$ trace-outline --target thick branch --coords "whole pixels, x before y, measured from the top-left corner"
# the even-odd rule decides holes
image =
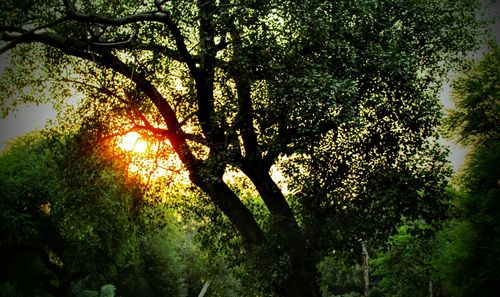
[[[198,74],[198,71],[196,67],[196,64],[189,51],[186,45],[184,37],[178,26],[173,22],[168,11],[161,6],[161,3],[156,3],[159,11],[163,14],[162,21],[167,27],[170,32],[174,38],[177,48],[184,62],[186,63],[191,74],[195,79]]]
[[[16,40],[9,43],[5,46],[0,49],[0,54],[2,54],[13,48],[23,40],[24,35],[27,35],[35,33],[39,31],[47,29],[57,25],[66,21],[68,21],[66,17],[61,18],[46,24],[40,25],[34,28],[29,30],[25,30],[20,28],[11,28],[13,27],[0,26],[0,30],[5,31],[0,35],[2,40],[9,37],[9,32],[14,33],[18,33],[19,35]]]
[[[180,62],[184,62],[184,59],[177,50],[159,44],[149,43],[143,43],[132,40],[128,42],[118,43],[104,43],[106,42],[99,43],[95,42],[91,42],[91,45],[96,48],[99,48],[108,50],[112,49],[117,50],[128,50],[132,51],[136,50],[143,51],[150,51],[159,54],[164,55],[169,58]],[[199,57],[193,56],[192,58],[194,62],[199,61]]]
[[[198,0],[198,6],[200,17],[200,28],[199,32],[200,46],[200,67],[199,74],[195,77],[198,103],[198,116],[201,127],[207,139],[211,144],[211,148],[215,151],[223,149],[225,142],[224,132],[221,127],[225,120],[224,118],[216,118],[215,113],[214,90],[214,81],[216,58],[217,51],[214,39],[215,37],[215,28],[213,23],[215,4],[210,0]]]
[[[175,40],[177,48],[182,59],[187,65],[192,75],[196,76],[197,71],[195,62],[188,50],[183,36],[180,30],[172,20],[168,11],[161,6],[161,2],[157,2],[157,11],[144,12],[133,15],[121,17],[107,17],[96,15],[88,15],[77,12],[74,6],[70,0],[64,0],[68,19],[75,20],[81,22],[99,24],[109,26],[119,26],[148,21],[159,22],[165,24]],[[100,46],[106,46],[105,44]]]
[[[243,144],[245,151],[245,156],[250,160],[257,160],[261,158],[259,153],[257,137],[253,123],[253,108],[251,100],[251,89],[250,82],[244,77],[237,77],[236,80],[236,86],[238,94],[239,111],[238,112],[238,122],[241,134],[243,140]]]
[[[269,168],[262,168],[255,164],[246,161],[245,160],[240,168],[250,179],[256,188],[271,214],[279,218],[285,222],[291,227],[298,229],[298,226],[293,215],[292,211],[285,198],[282,192],[275,182],[274,182],[269,174]]]
[[[253,162],[261,159],[258,147],[257,135],[253,123],[253,108],[251,98],[251,82],[248,73],[244,67],[240,67],[237,69],[232,69],[231,73],[236,83],[236,89],[238,96],[238,114],[236,126],[241,131],[241,135],[245,152],[245,157]],[[242,45],[240,33],[233,23],[229,23],[229,27],[234,49],[234,56],[239,56],[242,51]]]
[[[206,179],[197,175],[192,175],[191,177],[192,181],[211,197],[212,200],[218,208],[220,208],[233,224],[243,238],[246,246],[250,250],[263,243],[264,241],[264,236],[253,215],[240,200],[220,178],[214,181],[206,182]]]

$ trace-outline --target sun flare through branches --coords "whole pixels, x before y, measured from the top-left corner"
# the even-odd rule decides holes
[[[148,147],[148,142],[141,138],[141,136],[136,132],[130,132],[123,136],[122,138],[118,145],[121,149],[128,152],[141,153],[145,153]]]
[[[169,141],[165,139],[160,139],[141,134],[137,132],[129,132],[114,139],[116,146],[120,151],[119,155],[123,157],[128,165],[128,172],[139,176],[147,183],[160,179],[168,183],[183,181],[187,180],[187,176],[181,162],[176,154],[173,150]]]

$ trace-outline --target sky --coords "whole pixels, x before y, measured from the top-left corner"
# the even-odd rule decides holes
[[[17,137],[35,129],[43,129],[51,119],[55,119],[56,113],[50,104],[42,104],[40,105],[25,105],[19,106],[18,111],[10,113],[6,118],[0,118],[0,152],[4,150],[8,143]],[[441,142],[450,147],[451,152],[449,158],[455,172],[461,167],[468,149],[443,138]],[[441,101],[446,108],[453,108],[453,104],[450,99],[450,94],[451,88],[447,84],[443,90],[441,97]],[[492,15],[496,16],[497,20],[500,15],[500,1],[496,1],[493,8],[488,12]],[[497,41],[500,41],[500,23],[492,26],[492,30],[495,36]],[[7,63],[6,53],[0,56],[0,74],[3,70]],[[480,54],[475,56],[479,58]]]
[[[4,150],[8,142],[11,141],[17,137],[35,129],[40,129],[44,128],[48,121],[56,118],[56,113],[50,104],[42,104],[37,106],[32,104],[33,105],[20,105],[17,112],[12,112],[5,118],[0,118],[0,152]],[[7,55],[5,54],[0,55],[0,74],[6,66],[7,62]]]

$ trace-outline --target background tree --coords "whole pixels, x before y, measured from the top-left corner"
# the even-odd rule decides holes
[[[55,0],[42,2],[3,1],[1,5],[3,52],[12,49],[13,70],[5,72],[2,93],[3,101],[27,98],[37,89],[50,90],[61,99],[67,94],[61,84],[70,82],[86,93],[79,114],[84,122],[97,121],[98,132],[105,134],[131,129],[139,130],[151,138],[169,139],[166,149],[176,152],[191,179],[228,218],[241,236],[245,247],[256,260],[257,267],[278,267],[282,274],[269,285],[280,296],[315,296],[318,290],[315,278],[315,261],[299,224],[283,193],[271,177],[270,170],[280,157],[312,156],[332,138],[338,140],[346,134],[353,141],[362,130],[351,129],[351,125],[364,127],[373,112],[381,125],[372,131],[363,156],[371,152],[390,163],[407,161],[386,156],[379,148],[396,155],[410,153],[399,140],[404,138],[411,143],[425,143],[431,133],[437,107],[436,93],[440,77],[456,65],[462,54],[474,46],[478,25],[475,17],[478,1],[359,1],[354,4],[350,1],[246,1],[89,1]],[[270,226],[265,233],[254,216],[222,179],[228,165],[234,166],[250,179],[270,213]],[[29,55],[46,58],[45,71],[35,72],[29,77],[14,68],[30,68]],[[45,45],[32,53],[34,43]],[[349,175],[339,172],[338,178],[349,179]]]
[[[96,159],[90,157],[89,152],[76,145],[75,138],[47,139],[38,133],[19,139],[1,156],[2,212],[2,257],[5,264],[2,270],[3,285],[12,285],[16,293],[24,296],[35,293],[26,290],[41,290],[53,296],[70,296],[72,292],[72,282],[81,281],[84,287],[101,286],[112,280],[117,267],[123,266],[131,251],[125,240],[127,233],[135,229],[128,215],[136,194],[112,171]],[[24,272],[38,272],[33,281],[25,280]],[[87,191],[91,184],[94,191]],[[23,258],[32,259],[26,263]]]
[[[500,203],[498,198],[500,193],[500,158],[500,127],[500,105],[498,99],[500,95],[500,48],[498,44],[491,42],[488,51],[480,61],[474,63],[470,69],[465,70],[453,84],[453,97],[456,106],[447,118],[448,133],[461,143],[471,147],[463,170],[459,177],[459,184],[463,193],[456,201],[457,218],[449,228],[444,230],[442,236],[450,242],[444,248],[438,261],[449,291],[455,296],[495,296],[500,288],[498,283],[496,270],[499,264],[500,246]]]
[[[373,262],[374,268],[374,276],[378,281],[375,286],[374,291],[380,291],[383,296],[446,296],[443,291],[441,281],[436,268],[434,265],[436,245],[434,237],[436,231],[433,227],[422,220],[417,220],[413,221],[407,221],[398,228],[398,233],[390,237],[387,242],[387,246],[382,248]]]
[[[497,44],[489,42],[489,50],[481,60],[472,62],[453,83],[453,96],[456,106],[445,119],[446,134],[464,145],[471,145],[472,150],[457,180],[459,184],[448,188],[451,205],[449,213],[450,217],[439,224],[429,224],[423,220],[407,221],[398,229],[398,234],[391,236],[387,242],[374,257],[375,288],[389,296],[460,296],[495,296],[498,291],[495,272],[499,250],[498,217],[498,128],[494,122],[498,122],[498,95],[499,49]]]

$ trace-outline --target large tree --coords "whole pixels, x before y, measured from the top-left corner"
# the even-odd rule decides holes
[[[247,250],[256,257],[264,243],[272,244],[282,256],[275,258],[286,262],[286,272],[275,285],[277,293],[283,296],[314,296],[317,292],[311,272],[315,265],[309,261],[306,240],[285,196],[270,175],[271,167],[282,157],[315,155],[316,149],[329,144],[324,140],[366,135],[355,127],[361,112],[365,114],[363,121],[369,121],[372,109],[378,126],[367,144],[381,148],[369,151],[373,154],[398,154],[398,145],[391,145],[391,150],[383,151],[386,137],[406,135],[415,143],[424,142],[432,135],[432,127],[438,117],[436,93],[440,77],[456,64],[462,54],[473,47],[478,24],[475,18],[478,1],[315,1],[204,0],[192,1],[75,1],[71,0],[29,1],[10,1],[3,1],[0,7],[2,52],[10,50],[11,70],[4,72],[2,95],[4,106],[13,99],[26,100],[40,88],[36,101],[49,92],[61,99],[74,88],[84,92],[80,110],[83,121],[102,134],[112,134],[118,131],[137,130],[148,136],[169,140],[167,148],[176,152],[190,178],[229,219],[243,239]],[[273,227],[265,233],[252,214],[221,178],[229,165],[238,169],[251,180],[272,217]],[[46,70],[27,74],[42,59]],[[404,158],[388,158],[388,162],[405,162]],[[350,178],[339,171],[338,178]],[[351,148],[337,145],[338,149],[347,150]]]

